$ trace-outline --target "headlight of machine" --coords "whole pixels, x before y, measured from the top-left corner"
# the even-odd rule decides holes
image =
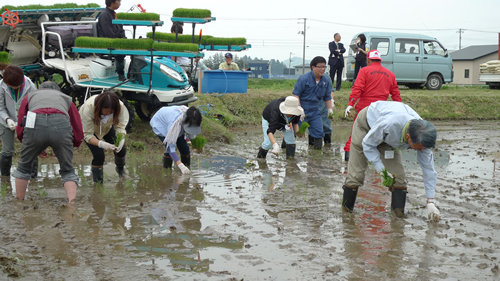
[[[167,66],[162,64],[160,64],[160,69],[162,72],[163,73],[176,80],[176,81],[183,82],[184,82],[184,80],[182,76],[179,73]]]

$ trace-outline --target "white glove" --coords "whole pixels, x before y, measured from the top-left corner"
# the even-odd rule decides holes
[[[9,118],[7,120],[7,124],[12,131],[16,130],[15,129],[17,124],[16,123],[16,122]]]
[[[280,155],[279,154],[281,151],[280,145],[278,143],[274,143],[273,146],[272,153],[276,155]]]
[[[334,100],[335,99],[331,99],[332,109],[335,107]]]
[[[103,149],[106,150],[111,151],[116,150],[116,146],[113,145],[107,142],[103,141],[99,141],[98,146],[98,147]]]
[[[333,113],[333,109],[328,109],[328,115],[334,114]]]
[[[122,149],[124,145],[125,139],[123,138],[120,142],[118,146],[115,151],[117,153],[119,153]]]
[[[189,174],[192,172],[182,163],[181,162],[178,166],[182,173],[183,174]]]
[[[434,222],[438,222],[440,219],[440,213],[438,209],[436,207],[434,203],[428,203],[427,205],[428,219],[434,221]]]
[[[305,114],[303,112],[300,116],[300,121],[303,122],[305,118]]]
[[[354,107],[349,105],[348,105],[345,112],[345,117],[347,118],[351,109]]]

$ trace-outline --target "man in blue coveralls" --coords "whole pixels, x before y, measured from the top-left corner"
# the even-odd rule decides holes
[[[310,125],[309,130],[309,138],[314,142],[314,149],[321,150],[322,146],[323,138],[325,134],[323,130],[323,123],[320,111],[319,102],[324,100],[328,113],[328,115],[333,114],[333,90],[331,81],[328,77],[324,75],[326,68],[326,59],[320,56],[317,56],[310,62],[311,72],[303,74],[298,78],[293,91],[293,95],[299,99],[301,107],[304,109],[305,115],[304,123],[306,122]]]

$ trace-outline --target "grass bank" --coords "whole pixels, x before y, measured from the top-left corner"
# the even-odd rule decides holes
[[[231,129],[243,129],[247,127],[255,127],[260,125],[262,111],[267,104],[274,99],[291,95],[295,80],[281,80],[249,79],[248,94],[226,94],[220,97],[215,97],[210,95],[196,94],[199,99],[194,105],[198,106],[210,104],[214,105],[214,114],[222,114],[225,118],[223,122],[215,118],[204,118],[202,126],[204,136],[210,141],[217,141],[232,142]],[[419,113],[424,119],[431,120],[500,120],[500,91],[478,86],[472,87],[444,86],[440,91],[419,90],[404,88],[400,89],[403,102],[409,105]],[[353,122],[344,117],[344,111],[347,106],[348,98],[351,92],[351,83],[343,83],[341,91],[335,93],[334,123]]]

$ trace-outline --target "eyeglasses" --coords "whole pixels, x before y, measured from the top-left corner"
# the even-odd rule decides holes
[[[325,69],[326,69],[326,65],[322,66],[315,66],[316,68]]]

